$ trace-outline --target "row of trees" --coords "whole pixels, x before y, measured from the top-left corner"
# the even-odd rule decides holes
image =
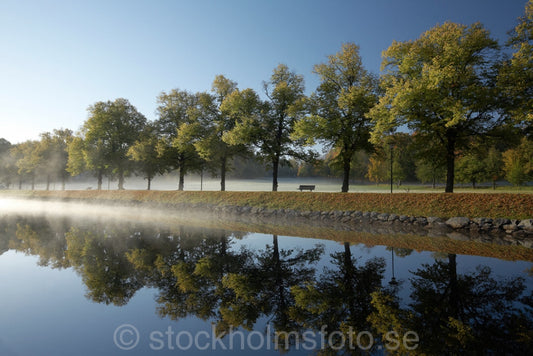
[[[158,119],[151,123],[125,99],[96,103],[89,107],[89,117],[75,137],[67,130],[44,134],[41,141],[54,141],[55,148],[66,147],[67,160],[50,166],[44,143],[31,141],[21,144],[11,154],[16,161],[17,173],[33,180],[39,165],[52,171],[46,177],[63,177],[65,170],[73,175],[88,171],[95,173],[100,190],[103,176],[117,177],[119,189],[123,189],[124,177],[134,171],[141,172],[149,182],[156,175],[171,170],[179,170],[178,190],[183,190],[185,174],[208,169],[220,177],[221,190],[225,190],[225,180],[231,159],[236,156],[254,155],[272,170],[272,190],[277,191],[279,167],[291,160],[313,162],[318,154],[309,148],[318,143],[334,152],[335,161],[342,170],[342,191],[347,193],[354,160],[358,151],[373,153],[367,176],[378,181],[383,146],[401,146],[402,132],[409,131],[417,146],[418,170],[432,172],[435,182],[445,169],[446,192],[452,192],[457,177],[456,167],[468,166],[470,181],[475,182],[499,176],[491,171],[477,174],[488,164],[478,155],[494,146],[491,156],[513,149],[504,155],[509,179],[520,184],[531,179],[532,171],[530,144],[533,118],[533,0],[527,2],[525,15],[510,35],[506,48],[512,52],[509,57],[479,22],[468,26],[448,22],[434,27],[413,41],[395,42],[383,53],[382,74],[379,78],[363,68],[358,46],[352,43],[344,44],[339,52],[328,57],[327,62],[316,65],[314,71],[320,78],[320,84],[314,93],[306,97],[303,77],[282,64],[275,68],[269,81],[264,83],[264,100],[253,89],[239,89],[236,83],[221,75],[215,78],[210,92],[192,93],[178,88],[158,96]],[[404,166],[397,166],[397,176]]]

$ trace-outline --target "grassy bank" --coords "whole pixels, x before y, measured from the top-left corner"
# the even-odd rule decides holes
[[[307,211],[355,210],[364,211],[372,211],[412,216],[434,216],[445,218],[454,216],[523,219],[533,218],[533,194],[496,193],[492,194],[461,193],[445,194],[403,193],[394,194],[376,193],[346,193],[292,192],[228,192],[206,191],[137,191],[133,190],[111,191],[77,190],[79,191],[1,191],[1,196],[11,196],[33,198],[50,198],[96,200],[106,202],[112,201],[119,202],[153,202],[167,204],[189,203],[219,205],[233,205],[272,208],[280,208]]]

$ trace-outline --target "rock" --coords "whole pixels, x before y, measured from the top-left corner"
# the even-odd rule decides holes
[[[533,232],[533,219],[525,219],[519,222],[518,227],[522,230],[529,231]]]
[[[532,248],[533,246],[533,239],[523,239],[525,240],[520,240],[519,239],[518,244],[528,248]]]
[[[333,211],[333,217],[336,219],[341,219],[339,218],[343,217],[344,213],[343,211]]]
[[[436,224],[437,223],[441,223],[442,221],[442,219],[438,217],[427,217],[427,221],[428,225],[432,226]]]
[[[376,217],[377,219],[378,220],[383,221],[387,221],[389,217],[389,214],[386,213],[382,213],[380,214]]]
[[[361,217],[363,216],[363,212],[359,211],[355,211],[350,214],[354,217]]]
[[[453,217],[449,219],[446,222],[447,225],[455,229],[464,228],[468,226],[471,220],[465,217]]]
[[[390,214],[388,218],[388,221],[394,221],[398,219],[398,215],[394,214]]]
[[[504,218],[496,218],[498,219],[494,219],[492,223],[495,228],[503,228],[503,226],[511,223],[512,222],[508,219]]]
[[[409,217],[405,215],[400,215],[398,219],[400,222],[404,222],[409,220]]]
[[[518,226],[514,223],[511,222],[511,223],[504,225],[502,227],[505,231],[505,232],[509,234],[513,232],[518,230]]]
[[[474,218],[471,220],[480,226],[480,227],[486,224],[492,224],[492,219],[488,218]]]
[[[427,218],[423,217],[416,217],[415,221],[414,222],[415,225],[424,226],[428,224]]]

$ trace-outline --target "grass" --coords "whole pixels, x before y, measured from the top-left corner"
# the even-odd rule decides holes
[[[195,191],[163,191],[117,190],[105,191],[83,190],[53,191],[10,191],[0,191],[0,196],[11,196],[29,198],[70,199],[95,200],[105,202],[145,202],[165,204],[178,204],[185,203],[214,205],[218,206],[227,205],[249,206],[276,209],[291,209],[303,211],[322,211],[347,210],[372,211],[412,216],[432,216],[446,218],[455,216],[524,219],[533,218],[533,194],[515,193],[455,193],[451,194],[439,193],[398,193],[394,194],[376,193],[334,193],[312,192],[243,192]]]

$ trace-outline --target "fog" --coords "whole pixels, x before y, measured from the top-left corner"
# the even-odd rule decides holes
[[[311,184],[316,186],[315,192],[340,192],[342,183],[340,179],[332,179],[307,177],[303,178],[300,177],[296,178],[278,178],[278,191],[298,191],[299,184]],[[263,177],[265,178],[241,179],[226,179],[226,191],[272,191],[272,177]],[[199,176],[187,176],[185,179],[184,191],[220,191],[220,179],[216,178],[208,178],[204,177],[202,181]],[[178,186],[178,182],[176,176],[166,175],[164,176],[158,176],[153,179],[151,185],[151,190],[177,190]],[[93,190],[97,188],[96,179],[79,179],[73,178],[66,182],[66,190],[82,190],[91,189]],[[125,189],[134,190],[146,190],[147,186],[147,181],[138,177],[126,178],[124,185]],[[383,187],[379,188],[374,184],[365,184],[357,183],[350,186],[350,192],[362,191],[367,192],[383,192]],[[102,189],[107,190],[117,190],[117,181],[109,181],[104,179]],[[61,190],[61,182],[52,182],[50,186],[50,190]],[[47,185],[43,182],[39,182],[35,184],[35,190],[45,190]],[[31,189],[31,185],[27,183],[22,185],[22,189]],[[12,187],[10,189],[17,189],[19,186]]]

